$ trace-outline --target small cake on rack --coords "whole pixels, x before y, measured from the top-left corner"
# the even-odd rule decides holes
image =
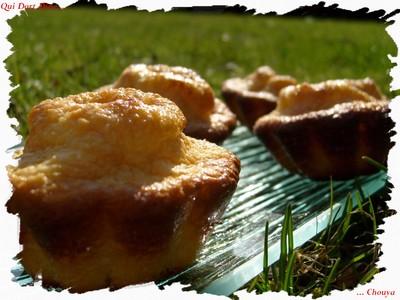
[[[237,116],[239,120],[251,130],[257,119],[275,109],[278,96],[281,89],[290,85],[296,84],[296,80],[292,77],[287,75],[279,75],[275,73],[275,71],[268,66],[261,66],[244,78],[232,78],[225,81],[222,86],[222,95],[229,107]]]
[[[376,172],[376,168],[365,160],[363,156],[371,158],[385,165],[391,144],[390,139],[390,130],[393,126],[393,122],[388,115],[389,111],[388,102],[379,89],[371,79],[367,78],[362,80],[330,80],[315,84],[305,83],[287,87],[280,92],[277,108],[269,114],[259,119],[254,126],[254,131],[281,164],[290,171],[316,179],[345,179]]]
[[[230,152],[212,143],[186,136],[183,132],[186,122],[182,113],[173,102],[158,95],[128,88],[120,88],[86,93],[43,101],[32,109],[29,115],[29,135],[17,166],[8,166],[8,172],[13,188],[13,194],[7,205],[9,212],[20,215],[20,242],[23,248],[19,256],[26,271],[34,278],[41,277],[44,286],[68,288],[73,292],[81,292],[108,287],[115,289],[131,284],[157,280],[179,271],[193,263],[205,237],[224,210],[237,185],[240,166],[239,160]]]
[[[193,70],[184,67],[161,65],[132,64],[125,69],[120,76],[113,84],[100,88],[135,88],[143,91],[156,93],[175,102],[182,111],[187,120],[187,124],[184,130],[185,134],[198,139],[205,139],[212,142],[220,143],[229,136],[236,125],[236,117],[220,99],[216,98],[210,85]]]

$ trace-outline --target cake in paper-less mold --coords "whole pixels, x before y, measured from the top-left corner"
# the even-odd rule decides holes
[[[186,123],[183,114],[173,102],[158,95],[128,88],[91,92],[43,101],[32,109],[29,115],[29,135],[17,166],[8,166],[8,174],[13,187],[13,193],[7,204],[8,211],[20,216],[20,242],[23,247],[19,257],[26,271],[34,278],[41,277],[43,286],[67,288],[72,292],[81,292],[108,287],[115,289],[126,285],[157,280],[183,269],[192,263],[207,234],[223,212],[237,185],[240,167],[239,161],[232,153],[213,143],[188,137],[183,133]]]
[[[387,99],[371,79],[367,78],[360,80],[331,80],[314,84],[304,83],[284,88],[280,93],[276,109],[269,114],[259,118],[254,127],[254,131],[281,164],[290,171],[316,179],[347,179],[376,172],[377,168],[366,161],[362,156],[367,156],[382,164],[386,164],[389,150],[391,146],[390,137],[390,130],[393,126],[393,121],[388,117],[389,109]]]
[[[276,108],[276,103],[280,90],[285,87],[297,83],[295,79],[288,75],[278,75],[273,69],[268,66],[261,66],[252,73],[243,78],[232,78],[223,82],[222,89],[222,95],[229,107],[237,116],[239,120],[251,130],[257,119],[264,115],[269,113]]]
[[[209,84],[198,74],[193,70],[183,67],[177,66],[136,64],[132,64],[125,69],[120,76],[113,84],[101,88],[99,89],[112,88],[135,88],[143,91],[156,93],[175,102],[182,111],[187,120],[187,124],[184,130],[185,134],[195,138],[202,139],[217,143],[222,143],[230,134],[236,126],[236,117],[229,109],[224,102],[215,97],[213,90]]]

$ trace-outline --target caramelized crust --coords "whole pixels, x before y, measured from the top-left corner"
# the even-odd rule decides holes
[[[223,102],[215,98],[214,93],[210,85],[194,71],[183,67],[160,65],[133,64],[127,67],[115,83],[105,87],[110,88],[128,87],[139,89],[143,91],[157,93],[175,102],[182,111],[188,121],[187,127],[184,132],[190,136],[197,138],[206,139],[213,142],[222,142],[232,131],[236,124],[236,117],[229,110]]]
[[[388,116],[389,111],[388,103],[375,85],[372,89],[370,79],[364,80],[344,80],[328,81],[317,84],[304,84],[288,87],[281,91],[276,110],[258,120],[254,127],[254,131],[281,164],[290,171],[316,179],[327,179],[331,176],[335,179],[345,179],[376,172],[376,168],[363,160],[361,156],[367,156],[385,165],[390,147],[390,130],[393,126],[393,122]],[[378,95],[379,99],[374,97]]]
[[[354,101],[354,100],[368,102],[383,98],[377,87],[372,90],[368,84],[372,80],[368,78],[363,80],[329,80],[321,83],[315,84],[304,83],[302,84],[290,86],[282,90],[277,105],[276,112],[282,115],[298,115],[314,111],[328,109],[334,105]]]
[[[214,104],[214,94],[208,83],[195,72],[189,69],[182,67],[171,67],[164,65],[156,65],[134,64],[127,67],[113,86],[114,88],[125,87],[131,87],[139,89],[146,92],[154,92],[174,101],[184,113],[186,117],[205,118],[212,112]]]
[[[222,87],[222,94],[231,110],[237,115],[239,120],[245,125],[251,129],[258,118],[269,113],[275,109],[278,95],[281,89],[290,85],[296,84],[296,80],[290,76],[284,75],[277,75],[274,70],[267,66],[261,66],[256,71],[243,78],[232,78],[225,81]]]
[[[60,286],[78,292],[107,287],[116,288],[130,284],[160,279],[189,265],[193,262],[207,232],[223,211],[236,186],[240,167],[238,159],[228,151],[214,144],[185,136],[182,132],[185,122],[184,116],[174,103],[157,95],[132,89],[110,89],[97,92],[87,93],[44,101],[33,108],[29,116],[30,133],[18,166],[8,168],[9,176],[14,188],[13,194],[7,205],[9,211],[20,215],[21,223],[22,263],[29,274],[35,277],[42,275],[44,285]]]

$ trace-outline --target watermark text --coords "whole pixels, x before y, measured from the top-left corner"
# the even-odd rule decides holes
[[[59,6],[57,5],[45,3],[37,4],[31,4],[23,2],[1,2],[0,7],[1,10],[4,11],[20,10],[31,9],[59,9]]]

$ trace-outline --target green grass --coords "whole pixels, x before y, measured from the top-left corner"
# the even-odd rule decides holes
[[[244,287],[250,292],[255,291],[259,294],[269,291],[285,291],[290,295],[297,295],[304,296],[311,293],[315,297],[326,295],[333,289],[341,290],[354,288],[359,283],[364,284],[371,280],[374,275],[381,270],[376,265],[380,252],[381,245],[374,242],[376,235],[376,217],[371,199],[360,199],[359,205],[352,209],[352,197],[348,196],[344,217],[336,223],[332,223],[315,239],[296,249],[290,246],[290,240],[293,236],[293,230],[287,225],[291,223],[292,217],[290,206],[286,211],[281,234],[281,254],[278,262],[268,267],[268,250],[265,246],[263,271]],[[268,229],[264,240],[268,241]]]
[[[389,183],[381,192],[376,194],[373,199],[367,197],[356,179],[354,188],[356,192],[353,196],[349,194],[344,205],[344,215],[336,221],[336,215],[333,215],[334,193],[332,180],[330,184],[330,214],[328,226],[319,236],[297,249],[293,249],[293,239],[292,214],[290,203],[286,209],[282,227],[280,245],[280,258],[275,264],[268,266],[268,241],[269,237],[268,220],[266,223],[263,271],[244,287],[250,292],[254,291],[259,294],[270,291],[286,291],[289,295],[304,296],[311,294],[315,298],[327,295],[334,289],[352,289],[358,284],[364,284],[370,281],[376,273],[382,270],[378,268],[376,264],[379,259],[381,244],[374,242],[378,234],[377,225],[382,224],[385,217],[392,215],[394,211],[388,209],[385,202],[388,195],[388,188],[392,187]],[[371,164],[379,166],[379,170],[387,170],[384,166],[377,165],[375,161],[370,159]],[[356,203],[354,209],[352,203]]]
[[[305,80],[315,82],[328,79],[347,77],[357,78],[369,76],[375,79],[385,93],[389,93],[390,78],[387,73],[391,65],[387,55],[396,55],[396,46],[385,31],[385,23],[300,19],[288,19],[276,17],[256,17],[252,16],[169,13],[136,13],[132,11],[106,11],[102,9],[81,9],[31,11],[8,21],[12,29],[9,39],[14,46],[14,54],[6,60],[7,68],[11,72],[13,84],[21,86],[12,93],[12,104],[9,113],[20,121],[20,134],[27,135],[26,116],[31,106],[44,99],[91,90],[115,80],[124,67],[133,62],[158,63],[187,66],[196,70],[211,83],[218,95],[222,81],[228,77],[246,74],[260,65],[268,64],[280,72],[293,75],[301,81]]]

